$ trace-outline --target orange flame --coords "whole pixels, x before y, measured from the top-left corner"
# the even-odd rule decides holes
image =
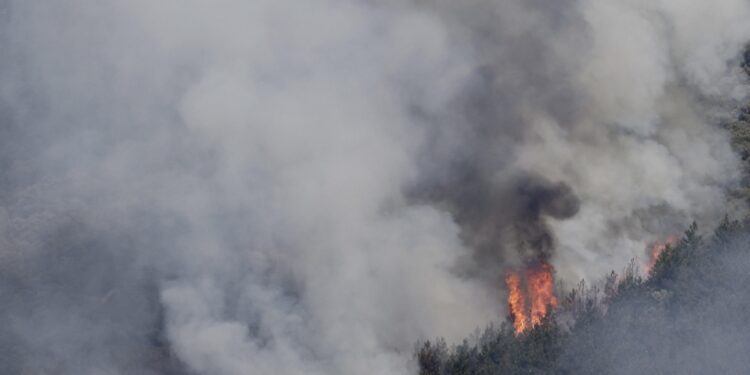
[[[652,270],[656,263],[661,253],[669,246],[673,246],[677,241],[677,236],[672,235],[667,238],[665,242],[661,242],[657,241],[651,247],[649,253],[649,260],[646,266],[646,273],[649,274]]]
[[[526,288],[525,293],[522,287],[521,274],[511,271],[505,276],[505,281],[509,291],[508,298],[508,304],[513,319],[513,323],[516,335],[520,334],[532,327],[539,325],[548,312],[548,308],[556,308],[558,305],[558,300],[554,293],[554,281],[553,274],[554,270],[552,266],[543,260],[528,267],[523,274]],[[527,308],[526,304],[527,298],[530,302],[530,308]]]
[[[528,320],[525,311],[525,298],[521,289],[521,281],[519,276],[516,272],[511,272],[505,276],[505,281],[509,290],[508,303],[513,319],[513,323],[516,335],[520,334],[528,328]]]
[[[548,305],[556,309],[558,302],[554,292],[553,267],[544,261],[536,266],[526,270],[527,285],[531,303],[531,320],[533,326],[539,325],[548,312]]]

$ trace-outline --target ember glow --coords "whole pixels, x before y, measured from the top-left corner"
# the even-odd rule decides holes
[[[523,274],[525,283],[525,291],[522,285],[522,281],[519,273],[511,271],[506,276],[505,281],[509,291],[508,298],[508,303],[516,335],[521,334],[529,328],[540,324],[551,308],[555,308],[559,305],[554,290],[553,267],[545,261],[541,261],[526,268]],[[526,303],[527,299],[530,303],[528,309]]]
[[[651,246],[648,252],[649,254],[649,260],[646,266],[646,273],[649,274],[653,269],[661,253],[669,247],[673,246],[677,241],[677,236],[671,235],[663,242],[658,241]]]

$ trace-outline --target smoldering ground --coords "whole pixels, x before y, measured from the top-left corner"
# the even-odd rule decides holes
[[[739,167],[716,116],[746,97],[738,56],[750,35],[750,6],[741,0],[684,4],[678,1],[413,1],[220,1],[40,2],[0,1],[0,135],[0,249],[2,257],[2,363],[12,370],[55,373],[136,373],[170,371],[231,374],[408,373],[414,340],[439,335],[455,338],[505,314],[499,286],[486,282],[502,266],[523,260],[523,241],[552,261],[563,278],[576,280],[625,263],[649,242],[691,220],[710,222],[730,211],[725,192],[739,180]],[[654,224],[648,212],[666,216],[667,227]]]

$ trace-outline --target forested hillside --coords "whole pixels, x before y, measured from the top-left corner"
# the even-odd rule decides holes
[[[750,51],[750,0],[685,1],[591,0],[294,0],[288,1],[0,0],[0,375],[245,375],[750,374],[750,248]]]
[[[679,240],[665,246],[650,270],[641,270],[633,260],[621,273],[613,271],[591,286],[582,281],[577,287],[564,291],[559,308],[551,310],[542,323],[520,334],[514,332],[512,315],[498,326],[492,325],[468,338],[458,345],[452,345],[440,338],[418,344],[414,354],[422,375],[556,374],[742,374],[750,367],[750,324],[750,219],[732,220],[727,218],[705,239],[694,222]],[[750,194],[750,106],[739,109],[737,119],[729,124],[733,147],[743,161],[745,180],[736,194],[747,200]],[[746,50],[742,66],[750,75],[750,50]]]
[[[738,374],[750,367],[750,358],[746,355],[750,350],[750,327],[747,323],[750,308],[750,223],[725,220],[709,238],[701,238],[694,223],[678,242],[661,253],[653,270],[646,276],[641,276],[634,262],[620,274],[614,272],[607,276],[602,284],[590,287],[582,283],[563,298],[560,308],[547,316],[543,323],[515,337],[510,321],[486,328],[484,332],[450,349],[443,339],[422,343],[415,352],[422,375],[528,374]]]

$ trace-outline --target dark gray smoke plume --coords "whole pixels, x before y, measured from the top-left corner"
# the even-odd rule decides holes
[[[744,0],[706,2],[593,0],[346,1],[340,0],[34,1],[0,0],[0,317],[0,365],[10,373],[111,374],[185,373],[215,374],[404,374],[414,370],[410,357],[415,339],[434,336],[462,337],[476,326],[506,316],[497,277],[507,268],[540,256],[553,263],[563,279],[597,276],[642,254],[645,245],[683,227],[690,220],[711,223],[737,207],[728,207],[726,193],[741,177],[726,134],[716,125],[726,110],[747,97],[738,57],[750,35],[750,5]]]
[[[552,183],[540,177],[531,175],[509,176],[507,180],[487,180],[485,175],[467,165],[456,174],[458,178],[444,185],[438,185],[426,188],[422,187],[418,191],[425,194],[423,198],[435,203],[451,212],[455,221],[464,229],[460,236],[474,252],[472,259],[458,271],[476,276],[483,272],[495,284],[501,279],[508,266],[517,266],[542,260],[546,261],[550,259],[555,246],[554,235],[546,222],[547,218],[562,220],[572,217],[578,212],[580,203],[569,187],[563,183]]]

